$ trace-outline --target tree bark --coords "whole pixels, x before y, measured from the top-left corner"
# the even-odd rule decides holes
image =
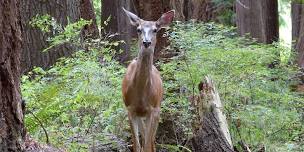
[[[199,85],[200,95],[196,98],[192,99],[192,106],[196,108],[196,111],[199,115],[198,119],[194,121],[195,123],[193,124],[194,136],[191,140],[191,145],[193,152],[234,152],[231,139],[226,118],[223,113],[223,106],[220,100],[219,94],[218,93],[212,80],[207,76]]]
[[[185,0],[170,0],[170,8],[174,10],[175,10],[175,20],[181,21],[185,21],[184,8]]]
[[[117,49],[118,52],[120,49],[124,51],[122,53],[118,55],[120,62],[123,62],[129,59],[129,55],[131,35],[132,34],[131,30],[131,26],[123,11],[122,12],[122,7],[123,7],[128,10],[130,10],[130,0],[103,0],[102,3],[102,8],[101,23],[102,23],[108,19],[108,17],[112,17],[111,18],[108,24],[105,28],[106,31],[111,34],[119,34],[114,37],[115,41],[123,40],[125,43],[119,45],[116,49]]]
[[[292,2],[292,35],[293,45],[296,51],[296,63],[302,68],[304,68],[304,4],[302,3],[296,2]]]
[[[97,26],[96,17],[93,5],[92,0],[81,0],[80,3],[80,17],[86,20],[90,20],[93,22],[89,25],[86,25],[83,30],[82,33],[82,37],[83,35],[84,39],[89,38],[98,38],[99,34],[98,28]]]
[[[205,21],[203,22],[209,21],[211,20],[213,16],[212,7],[212,1],[210,0],[184,0],[189,2],[184,3],[186,4],[184,7],[184,13],[186,14],[185,16],[185,20],[190,20]]]
[[[278,40],[279,36],[278,5],[278,1],[276,0],[239,0],[235,2],[237,3],[236,4],[237,24],[238,32],[242,37],[248,33],[249,33],[251,37],[256,38],[258,42],[266,43],[268,44]]]
[[[205,22],[212,21],[224,24],[226,23],[227,25],[228,21],[223,20],[222,16],[223,16],[227,15],[227,11],[234,11],[233,5],[228,3],[222,2],[224,4],[220,4],[216,5],[212,0],[170,0],[170,8],[175,10],[176,14],[175,19],[181,21],[190,21],[188,20],[200,21]],[[228,23],[235,24],[234,18],[231,18],[231,21]]]
[[[46,0],[48,1],[40,0],[21,0],[21,8],[22,12],[21,14],[21,18],[23,25],[23,31],[22,31],[24,43],[23,45],[22,60],[22,72],[26,72],[30,70],[35,66],[46,68],[50,66],[55,63],[58,58],[71,55],[75,48],[69,44],[65,44],[54,48],[46,52],[42,52],[48,45],[47,39],[51,36],[53,32],[48,33],[44,33],[38,29],[31,26],[29,22],[32,18],[38,14],[40,15],[44,15],[48,14],[56,19],[57,23],[58,23],[64,26],[68,25],[68,21],[72,23],[80,19],[80,9],[79,11],[80,4],[80,0]]]
[[[19,3],[15,0],[5,1],[7,0],[0,0],[0,152],[17,151],[21,151],[22,133],[23,127],[23,117],[21,105],[20,82],[20,66],[21,44],[21,29],[19,9]]]

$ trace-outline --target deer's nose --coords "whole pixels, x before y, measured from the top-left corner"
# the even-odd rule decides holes
[[[144,40],[143,45],[146,47],[144,48],[148,48],[151,44],[151,42],[145,41]]]

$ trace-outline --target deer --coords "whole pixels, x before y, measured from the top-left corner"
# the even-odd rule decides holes
[[[147,21],[140,18],[136,15],[122,8],[128,18],[131,25],[137,27],[139,52],[137,57],[128,65],[127,70],[122,82],[122,90],[123,100],[128,113],[128,117],[131,129],[133,146],[133,152],[156,152],[155,143],[155,137],[158,126],[160,114],[161,103],[163,96],[163,88],[160,73],[153,64],[153,57],[156,44],[156,37],[157,33],[160,29],[168,27],[172,23],[175,12],[174,10],[164,13],[157,21]]]

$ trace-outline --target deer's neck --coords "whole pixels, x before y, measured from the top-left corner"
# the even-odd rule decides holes
[[[136,79],[138,83],[137,84],[143,87],[149,84],[150,80],[151,80],[151,76],[153,64],[153,51],[148,52],[147,53],[145,49],[145,51],[141,51],[138,56],[137,66]]]

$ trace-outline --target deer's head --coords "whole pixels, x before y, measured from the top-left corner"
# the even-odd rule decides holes
[[[162,15],[157,21],[146,21],[140,18],[136,15],[122,8],[128,17],[129,20],[131,24],[132,25],[137,27],[137,34],[138,32],[140,50],[144,50],[146,51],[153,52],[155,47],[156,41],[156,35],[158,31],[162,28],[164,28],[170,25],[173,20],[175,12],[172,10],[163,14]]]

